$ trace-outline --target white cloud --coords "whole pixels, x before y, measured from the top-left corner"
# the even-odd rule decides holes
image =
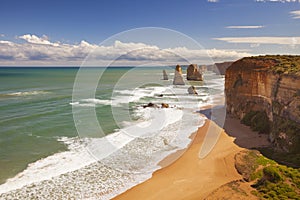
[[[206,0],[209,2],[214,3],[219,2],[219,0]]]
[[[265,27],[263,26],[228,26],[224,28],[233,29],[257,29]]]
[[[0,34],[0,37],[5,37],[5,34]]]
[[[245,52],[240,52],[232,50],[227,50],[213,49],[209,49],[211,50],[207,50],[207,52],[213,59],[217,59],[226,60],[228,57],[237,59],[239,58],[251,56],[252,54]]]
[[[9,41],[0,40],[0,44],[2,44],[13,45],[13,43]]]
[[[300,45],[300,37],[224,37],[222,38],[213,38],[216,40],[224,41],[230,43],[239,43],[256,44],[268,44],[287,45]]]
[[[0,65],[79,65],[84,61],[86,57],[90,57],[88,60],[96,61],[92,64],[99,65],[104,65],[109,64],[114,60],[116,65],[122,65],[154,62],[162,64],[168,63],[172,64],[181,63],[187,63],[187,60],[196,63],[204,63],[213,59],[216,61],[235,60],[245,56],[252,56],[248,52],[222,49],[202,49],[192,50],[185,47],[167,48],[164,49],[154,45],[149,45],[142,43],[125,43],[120,41],[116,41],[111,45],[106,46],[93,44],[83,41],[77,44],[69,44],[57,42],[55,43],[51,42],[47,37],[39,37],[35,35],[25,35],[18,37],[25,40],[25,43],[17,43],[9,41],[0,41]],[[90,52],[94,52],[91,55]]]
[[[44,37],[38,37],[35,35],[26,34],[26,35],[19,36],[20,39],[23,39],[30,43],[36,44],[40,44],[49,45],[57,46],[60,44],[56,43],[52,43],[49,41],[47,36],[45,35],[42,36]]]
[[[295,19],[300,19],[300,10],[294,10],[296,11],[292,11],[289,13],[293,16],[291,17]]]

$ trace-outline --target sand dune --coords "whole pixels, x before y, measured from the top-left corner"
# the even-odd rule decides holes
[[[204,126],[198,129],[198,131],[194,136],[194,140],[188,149],[184,152],[180,158],[170,165],[159,170],[154,173],[152,178],[134,187],[113,199],[117,200],[126,199],[126,200],[137,199],[151,199],[155,200],[160,199],[166,200],[187,199],[203,199],[208,195],[223,185],[232,181],[241,179],[241,177],[236,170],[234,166],[234,155],[242,149],[233,142],[234,138],[230,137],[218,126],[214,122],[207,120]],[[218,141],[212,151],[204,159],[199,159],[199,151],[203,142],[205,135],[208,131],[220,131],[220,136]],[[164,162],[169,162],[170,159],[174,158],[173,154],[160,163],[164,166]]]

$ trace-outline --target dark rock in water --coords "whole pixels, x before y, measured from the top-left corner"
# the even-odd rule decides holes
[[[168,76],[165,70],[163,70],[163,80],[168,80]]]
[[[148,103],[147,105],[143,105],[143,109],[144,108],[150,107],[157,108],[159,107],[157,105],[152,103]]]
[[[188,89],[188,93],[191,94],[193,94],[198,95],[198,94],[194,86],[190,86]]]
[[[163,108],[169,108],[169,104],[165,103],[162,103],[161,106]]]
[[[152,108],[159,108],[159,106],[157,104],[149,103],[147,105],[143,105],[143,108],[151,107]],[[161,108],[169,108],[169,104],[165,103],[161,103]]]
[[[191,64],[187,69],[187,80],[199,81],[203,81],[203,78],[202,73],[199,68],[197,64]]]
[[[182,70],[180,66],[181,65],[177,65],[175,70],[175,74],[173,82],[173,85],[185,85],[184,80],[183,82]]]

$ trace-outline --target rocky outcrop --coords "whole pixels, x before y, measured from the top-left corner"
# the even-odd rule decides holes
[[[161,108],[169,108],[169,104],[165,103],[162,103],[161,106]]]
[[[268,133],[271,141],[279,149],[289,152],[300,152],[300,75],[299,64],[297,67],[297,62],[300,61],[300,56],[260,56],[258,57],[244,58],[233,63],[226,71],[225,84],[225,89],[227,105],[227,112],[232,115],[242,120],[247,124],[252,126],[255,130]],[[281,66],[291,66],[285,68]]]
[[[156,104],[150,102],[150,103],[147,104],[142,106],[144,108],[169,108],[169,104],[165,103],[161,103],[161,107],[160,107]]]
[[[203,81],[203,78],[202,73],[199,68],[197,64],[192,64],[188,66],[187,71],[187,80],[199,81]]]
[[[173,85],[185,85],[183,78],[181,66],[179,65],[177,65],[175,71],[174,79],[173,81]]]
[[[168,76],[165,70],[163,70],[163,80],[168,80]]]
[[[151,103],[146,104],[148,105],[143,105],[143,108],[149,108],[147,107],[154,108],[158,108],[159,106],[150,102]]]
[[[188,93],[191,94],[198,95],[198,94],[194,86],[190,86],[188,89]]]

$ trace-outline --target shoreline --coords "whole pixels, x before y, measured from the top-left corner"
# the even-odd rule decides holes
[[[192,134],[193,140],[188,148],[184,150],[182,156],[173,163],[154,172],[151,178],[142,183],[135,186],[114,198],[114,200],[129,199],[198,199],[202,199],[223,185],[229,182],[241,179],[241,175],[236,170],[234,164],[234,155],[243,149],[232,142],[235,139],[227,135],[227,133],[214,122],[206,118],[206,121],[204,125],[198,129],[197,133]],[[203,159],[199,159],[199,152],[206,133],[210,129],[216,130],[220,131],[220,136],[213,150]],[[159,163],[164,167],[164,163],[176,158],[180,152],[176,152],[168,156]]]
[[[180,150],[166,157],[159,163],[160,169],[154,172],[151,178],[135,186],[113,198],[114,200],[141,199],[204,199],[224,185],[228,183],[242,179],[235,167],[235,155],[244,149],[250,149],[260,147],[267,147],[270,145],[267,136],[253,131],[248,127],[240,123],[239,120],[227,115],[225,119],[224,129],[210,119],[206,119],[205,124],[190,136],[192,142],[186,149]],[[205,158],[199,159],[199,152],[206,134],[209,129],[216,131],[220,131],[220,136],[215,146],[209,154]],[[212,109],[213,105],[211,107],[206,110]],[[169,164],[172,160],[174,163]]]

